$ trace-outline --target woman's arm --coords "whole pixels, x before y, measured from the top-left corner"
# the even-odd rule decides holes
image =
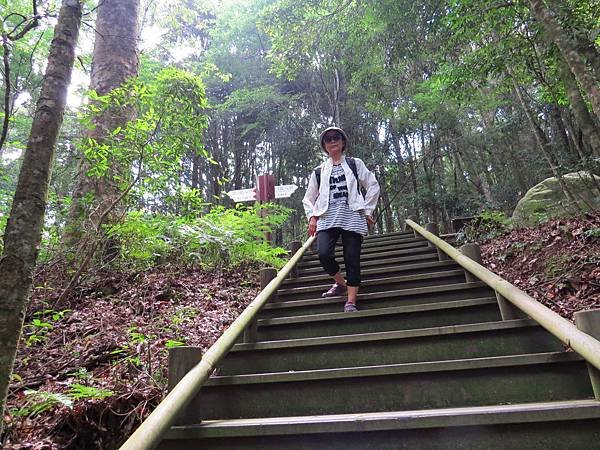
[[[318,187],[315,171],[313,170],[309,179],[309,183],[306,192],[302,201],[306,216],[309,221],[313,214],[315,202],[319,194],[319,185]]]
[[[376,207],[379,196],[380,190],[379,184],[374,175],[366,166],[362,160],[355,158],[357,165],[357,170],[359,178],[359,183],[366,191],[364,200],[365,204],[365,208],[364,212],[367,217],[371,216]]]

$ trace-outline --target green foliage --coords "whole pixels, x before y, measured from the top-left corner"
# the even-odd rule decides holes
[[[137,211],[131,212],[122,224],[115,225],[108,230],[110,236],[118,237],[122,245],[122,264],[140,267],[150,267],[156,264],[174,260],[187,264],[199,264],[209,267],[233,265],[248,261],[256,261],[281,267],[283,263],[281,256],[287,253],[284,249],[272,247],[262,240],[264,232],[282,226],[291,211],[279,205],[268,205],[269,214],[267,222],[259,216],[257,208],[239,206],[235,208],[214,207],[210,212],[199,218],[188,216],[153,215]]]
[[[170,322],[175,325],[181,325],[182,323],[190,321],[198,315],[199,311],[197,308],[191,307],[182,307],[178,308],[170,319]]]
[[[150,81],[132,79],[102,97],[90,91],[90,103],[81,118],[82,125],[91,130],[95,127],[95,119],[104,115],[118,114],[135,117],[123,126],[113,129],[109,136],[104,136],[100,139],[86,138],[81,142],[81,147],[90,165],[88,177],[111,177],[123,192],[132,189],[133,198],[143,198],[147,202],[154,196],[166,198],[166,193],[178,191],[182,156],[192,153],[210,159],[202,143],[202,133],[207,125],[206,112],[208,108],[203,83],[198,76],[178,69],[166,68],[161,71]]]
[[[511,222],[503,212],[497,211],[484,211],[479,214],[457,234],[457,242],[461,243],[483,241],[491,239],[500,235],[510,230]]]
[[[76,383],[73,383],[67,393],[70,399],[77,400],[81,400],[96,399],[101,400],[114,395],[113,391],[97,388],[92,386],[88,386]]]
[[[561,274],[568,272],[568,267],[571,260],[571,255],[563,253],[554,255],[550,255],[543,263],[544,268],[543,271],[545,278],[548,280],[555,278]]]
[[[169,339],[165,344],[165,348],[168,349],[184,346],[185,346],[185,342],[180,341],[176,340]]]
[[[583,233],[586,238],[591,239],[600,239],[600,227],[596,227],[587,230]]]
[[[73,404],[73,400],[68,395],[40,390],[25,390],[25,400],[23,404],[20,408],[11,410],[12,415],[19,417],[34,417],[46,411],[52,410],[55,406],[60,405],[72,408]]]
[[[73,372],[69,373],[68,375],[72,376],[77,379],[82,380],[87,380],[92,379],[93,375],[88,369],[84,367],[79,368]]]
[[[130,326],[128,329],[128,341],[122,344],[116,349],[110,352],[110,355],[116,356],[119,358],[116,363],[125,362],[137,367],[141,366],[142,362],[139,353],[136,349],[148,342],[148,340],[154,338],[151,336],[147,336],[142,332],[141,332],[137,326]]]
[[[43,310],[34,312],[32,321],[24,326],[24,334],[26,337],[26,345],[31,346],[47,339],[47,334],[54,329],[56,323],[64,318],[67,313],[72,312],[69,309],[60,311],[56,311],[52,309],[45,309]]]
[[[74,400],[102,400],[115,394],[112,391],[84,385],[78,383],[70,384],[70,386],[66,393],[58,393],[41,390],[25,390],[25,400],[20,408],[16,408],[11,410],[12,415],[19,417],[27,417],[32,418],[40,414],[51,410],[57,406],[64,406],[72,410]]]

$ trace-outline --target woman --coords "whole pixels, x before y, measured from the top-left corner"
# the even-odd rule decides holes
[[[368,230],[368,224],[374,224],[372,213],[377,203],[379,192],[379,185],[374,176],[360,159],[345,157],[344,153],[348,143],[347,134],[339,127],[329,127],[320,134],[320,146],[330,157],[312,173],[303,203],[308,220],[308,232],[311,237],[317,234],[317,250],[322,267],[334,280],[334,284],[327,292],[323,293],[323,297],[331,297],[347,294],[347,301],[344,307],[345,312],[357,311],[356,300],[361,281],[360,266],[361,243]],[[342,238],[346,278],[340,273],[340,267],[335,258],[335,246],[340,234]],[[360,191],[360,185],[367,190],[364,198]]]

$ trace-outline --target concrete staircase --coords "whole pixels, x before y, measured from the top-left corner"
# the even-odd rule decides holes
[[[481,282],[466,283],[463,269],[452,261],[439,261],[437,251],[413,233],[398,233],[367,237],[363,246],[363,286],[359,295],[359,313],[342,313],[344,297],[321,299],[320,294],[332,284],[322,273],[316,255],[307,254],[299,266],[299,278],[287,280],[275,299],[260,312],[257,342],[236,344],[178,422],[161,442],[160,449],[422,449],[488,449],[492,447],[507,449],[600,449],[600,402],[595,402],[585,361],[530,319],[502,321],[494,292]]]

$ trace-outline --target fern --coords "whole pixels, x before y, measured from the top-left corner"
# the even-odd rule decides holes
[[[46,391],[26,390],[25,393],[26,399],[22,407],[11,411],[14,416],[21,417],[34,417],[44,412],[52,409],[58,405],[62,405],[71,409],[73,405],[72,399],[67,395],[59,393],[55,393]]]
[[[73,383],[67,393],[69,398],[76,400],[89,399],[104,399],[113,395],[114,395],[114,392],[107,390],[102,389],[91,386],[87,386],[77,383]]]

